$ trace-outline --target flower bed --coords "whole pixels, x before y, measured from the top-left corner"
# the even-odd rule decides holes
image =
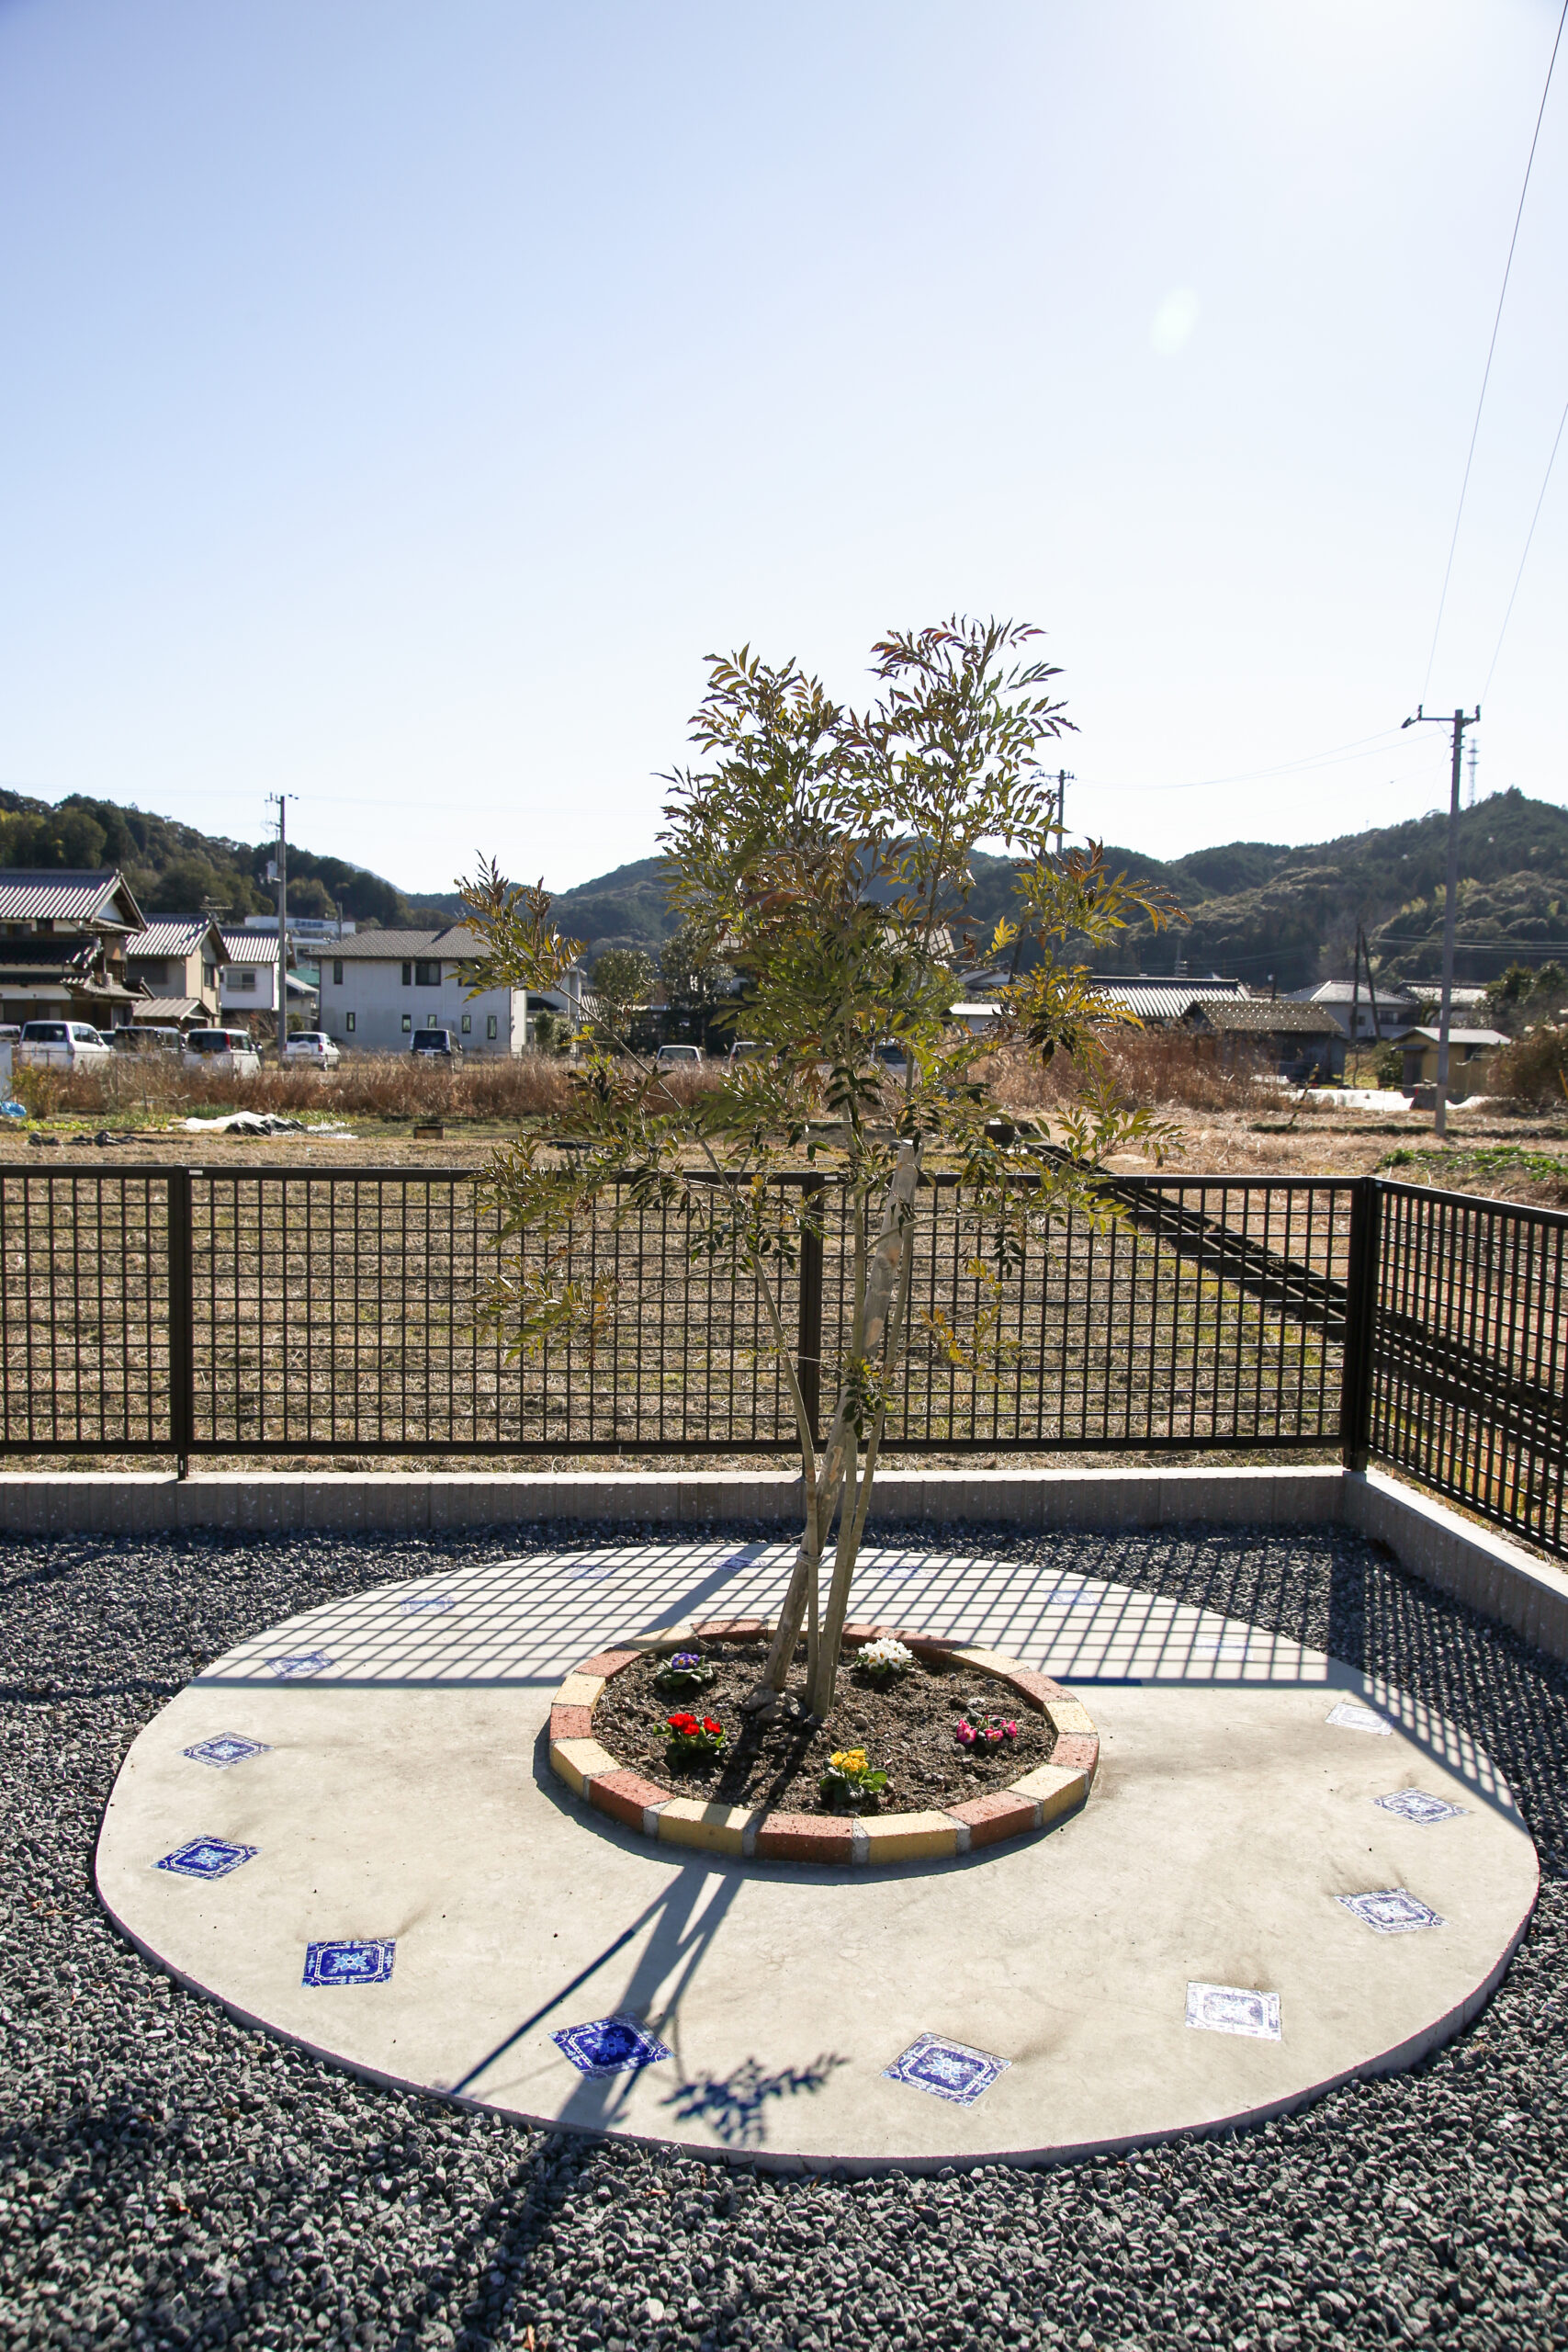
[[[550,1761],[558,1777],[596,1809],[652,1838],[762,1860],[876,1863],[942,1860],[1041,1829],[1086,1802],[1098,1763],[1099,1739],[1087,1711],[1055,1681],[996,1653],[876,1625],[845,1629],[846,1667],[833,1716],[818,1736],[797,1724],[780,1724],[748,1746],[728,1736],[705,1753],[668,1735],[672,1715],[737,1732],[740,1720],[724,1693],[752,1689],[769,1629],[760,1621],[716,1621],[638,1638],[584,1660],[561,1684],[551,1713]],[[695,1652],[714,1671],[696,1704],[671,1703],[668,1661]],[[874,1729],[863,1736],[852,1727],[856,1713],[866,1723],[924,1720],[930,1736],[881,1750]],[[854,1663],[870,1645],[904,1644],[911,1664],[875,1675]],[[793,1743],[796,1768],[781,1781],[778,1765]],[[854,1787],[886,1769],[889,1779],[883,1789]],[[977,1736],[960,1738],[960,1723]]]
[[[692,1745],[677,1748],[667,1733],[672,1715],[659,1656],[640,1657],[608,1680],[594,1711],[594,1736],[625,1765],[684,1794],[730,1804],[818,1815],[854,1809],[885,1813],[942,1807],[999,1789],[1050,1760],[1057,1734],[1049,1713],[998,1692],[994,1682],[944,1653],[909,1657],[908,1668],[878,1683],[855,1657],[846,1658],[830,1714],[819,1729],[781,1713],[759,1728],[742,1713],[742,1702],[761,1679],[768,1645],[761,1639],[710,1645],[709,1677],[698,1701],[679,1701],[676,1706],[722,1726],[723,1743],[703,1753]],[[863,1754],[865,1762],[852,1774],[832,1766],[833,1756]],[[886,1775],[880,1788],[863,1788],[869,1775]],[[998,1725],[993,1739],[980,1726]],[[865,1801],[854,1804],[858,1783]]]

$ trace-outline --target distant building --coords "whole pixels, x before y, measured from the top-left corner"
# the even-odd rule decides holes
[[[11,870],[0,873],[0,1022],[16,1024],[37,1019],[73,1019],[106,1029],[130,1022],[140,992],[126,981],[125,943],[144,930],[144,918],[118,870]]]
[[[1376,1031],[1370,992],[1364,981],[1358,991],[1351,981],[1328,981],[1313,988],[1290,992],[1290,1001],[1318,1005],[1330,1013],[1348,1040],[1354,1011],[1356,1041],[1360,1042],[1400,1037],[1416,1022],[1423,1001],[1404,984],[1391,983],[1376,989]]]
[[[484,951],[482,941],[462,925],[430,931],[363,931],[351,937],[327,939],[320,944],[320,1024],[344,1051],[392,1053],[410,1050],[416,1031],[446,1028],[467,1054],[493,1057],[521,1054],[529,1041],[527,991],[520,988],[492,988],[470,1001],[467,974]]]
[[[1450,1026],[1449,1072],[1446,1092],[1449,1100],[1459,1100],[1490,1091],[1490,1065],[1497,1050],[1511,1041],[1502,1033],[1490,1029]],[[1436,1025],[1415,1027],[1403,1041],[1404,1069],[1402,1084],[1406,1091],[1436,1087],[1440,1031]]]
[[[216,1022],[220,1012],[220,977],[225,955],[222,933],[213,918],[206,914],[159,916],[125,943],[125,962],[128,983],[140,991],[144,1001],[136,1005],[132,1018],[140,1024],[200,1025]]]
[[[225,926],[220,935],[223,951],[220,987],[220,1012],[226,1022],[245,1023],[252,1015],[264,1014],[274,1019],[276,1007],[276,924],[274,917],[270,933],[249,927]],[[286,967],[286,989],[290,1015],[313,1012],[316,991],[310,979]],[[285,949],[289,963],[293,962],[293,949]]]
[[[1217,1059],[1229,1066],[1244,1060],[1264,1061],[1281,1076],[1297,1084],[1336,1077],[1343,1072],[1347,1039],[1330,1011],[1285,999],[1215,999],[1194,1003],[1184,1023],[1201,1041],[1212,1042]]]
[[[1194,1005],[1213,1001],[1247,1001],[1248,990],[1239,979],[1107,975],[1091,975],[1091,986],[1109,1011],[1131,1015],[1148,1027],[1184,1022]]]

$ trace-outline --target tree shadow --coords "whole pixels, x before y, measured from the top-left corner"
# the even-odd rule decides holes
[[[818,2092],[824,2087],[834,2072],[851,2062],[836,2053],[824,2053],[807,2066],[787,2068],[773,2074],[764,2073],[755,2057],[747,2059],[722,2080],[709,2074],[678,2086],[660,2101],[682,2124],[698,2119],[707,2123],[727,2147],[744,2148],[760,2146],[765,2137],[765,2110],[770,2101]]]

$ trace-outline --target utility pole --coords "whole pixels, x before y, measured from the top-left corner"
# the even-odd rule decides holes
[[[1468,747],[1467,755],[1468,769],[1466,806],[1468,809],[1473,809],[1475,803],[1475,786],[1478,749],[1477,745],[1472,739]]]
[[[1077,780],[1073,772],[1059,769],[1057,782],[1056,810],[1056,823],[1059,830],[1058,852],[1065,846],[1065,788],[1066,782]]]
[[[287,854],[286,803],[298,796],[281,793],[267,796],[276,805],[278,822],[277,854],[274,867],[277,894],[277,933],[276,964],[276,1035],[279,1068],[283,1065],[287,1035]]]
[[[1417,723],[1452,724],[1450,801],[1443,944],[1442,985],[1434,1125],[1434,1132],[1439,1138],[1446,1135],[1447,1102],[1458,880],[1460,796],[1464,736],[1467,729],[1480,723],[1479,705],[1468,717],[1461,707],[1454,710],[1450,720],[1426,714],[1420,705],[1416,715],[1402,723],[1404,729]]]

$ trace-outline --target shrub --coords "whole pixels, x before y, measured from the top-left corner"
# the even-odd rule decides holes
[[[1490,1091],[1536,1105],[1559,1104],[1568,1096],[1568,1024],[1540,1023],[1498,1052],[1492,1069]]]

